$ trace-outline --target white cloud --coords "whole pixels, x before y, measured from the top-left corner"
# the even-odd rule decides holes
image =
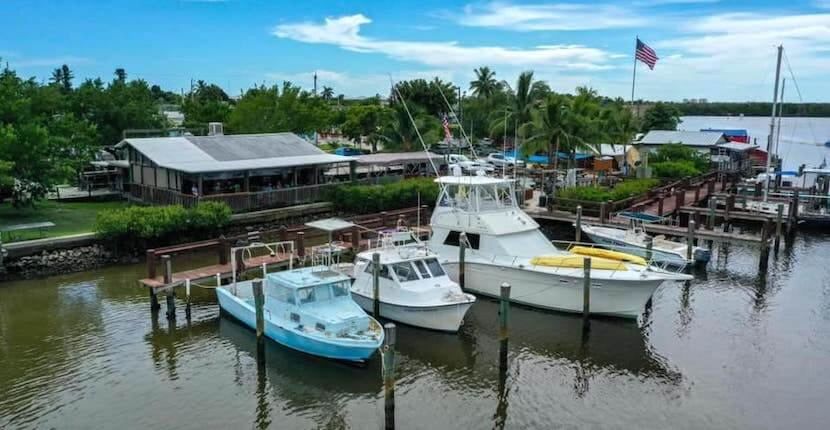
[[[334,45],[346,50],[364,53],[379,53],[398,60],[420,63],[433,67],[473,67],[485,63],[494,66],[505,65],[526,67],[541,66],[563,69],[582,70],[604,70],[612,67],[609,63],[610,53],[600,49],[579,45],[545,45],[525,49],[496,46],[466,46],[454,41],[438,42],[386,40],[367,37],[360,34],[361,27],[372,22],[369,18],[360,14],[331,18],[326,18],[323,23],[304,22],[278,25],[272,33],[278,37],[308,43]]]
[[[493,2],[483,5],[467,5],[459,16],[449,16],[462,26],[498,28],[516,31],[562,31],[593,30],[637,27],[645,24],[646,20],[632,13],[630,9],[608,4],[580,4],[566,3],[544,4],[513,4],[502,2]]]

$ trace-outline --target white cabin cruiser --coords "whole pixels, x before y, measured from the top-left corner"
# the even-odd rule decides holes
[[[539,229],[539,225],[516,204],[512,180],[481,176],[444,176],[436,180],[442,187],[431,221],[432,235],[428,246],[441,256],[441,261],[455,280],[457,276],[461,233],[465,233],[467,242],[465,278],[466,288],[472,292],[492,297],[499,297],[501,282],[509,282],[512,286],[511,301],[529,306],[567,312],[581,312],[583,305],[583,258],[592,259],[590,313],[630,318],[636,318],[657,288],[666,281],[693,279],[689,275],[670,272],[625,258],[603,258],[597,255],[589,257],[556,248]],[[623,254],[604,251],[606,255]]]
[[[457,283],[450,279],[438,260],[438,255],[430,251],[424,243],[418,242],[409,230],[380,233],[376,246],[357,254],[353,272],[354,282],[351,287],[352,297],[363,309],[372,312],[374,297],[373,282],[373,254],[378,252],[380,259],[379,283],[380,313],[382,317],[413,326],[442,331],[456,332],[462,324],[465,314],[475,301],[475,296],[463,292]]]

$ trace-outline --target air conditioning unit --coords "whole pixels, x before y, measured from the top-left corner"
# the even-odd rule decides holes
[[[223,129],[223,123],[221,122],[212,122],[208,123],[208,135],[212,136],[217,135],[222,135],[224,134]]]

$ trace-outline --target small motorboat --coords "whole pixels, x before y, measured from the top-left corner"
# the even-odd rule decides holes
[[[333,271],[328,266],[313,266],[267,274],[263,282],[265,323],[264,335],[284,346],[310,354],[327,358],[355,362],[363,362],[369,359],[382,344],[384,337],[382,326],[362,310],[351,298],[350,289],[351,280],[343,274]],[[249,327],[256,328],[256,321],[253,288],[253,281],[235,282],[216,289],[220,308]]]
[[[456,332],[462,324],[465,315],[476,299],[474,295],[464,293],[458,284],[450,279],[440,262],[438,255],[432,252],[407,229],[396,231],[381,232],[375,245],[366,251],[357,254],[352,273],[354,280],[352,287],[352,297],[364,310],[371,311],[374,305],[373,262],[373,254],[378,253],[380,262],[379,281],[380,313],[382,317],[413,326],[441,331]]]
[[[630,225],[628,229],[603,226],[582,225],[582,231],[594,242],[599,245],[609,246],[627,253],[647,258],[647,239],[648,235],[643,227],[643,223],[649,223],[660,222],[663,218],[648,214],[628,212],[621,212],[616,216],[630,220]],[[692,259],[688,261],[687,256],[688,249],[686,244],[666,239],[662,234],[652,238],[651,261],[659,265],[677,267],[684,267],[689,264],[704,263],[708,262],[710,258],[710,251],[705,248],[694,246],[692,250]]]

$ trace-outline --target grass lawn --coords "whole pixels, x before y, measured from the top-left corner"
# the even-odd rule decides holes
[[[35,208],[16,209],[8,203],[0,204],[0,228],[11,225],[50,221],[56,226],[43,231],[33,230],[11,232],[13,239],[9,240],[9,233],[2,233],[3,242],[17,241],[82,233],[93,231],[96,215],[100,210],[125,207],[129,203],[122,201],[92,202],[68,202],[40,201]]]

